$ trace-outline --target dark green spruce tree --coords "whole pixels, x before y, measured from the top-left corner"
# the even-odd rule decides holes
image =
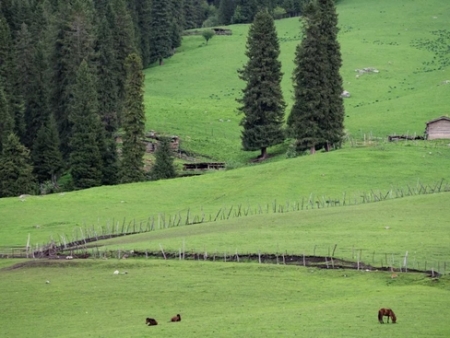
[[[152,0],[152,10],[151,19],[152,17],[150,42],[151,50],[151,63],[158,61],[161,66],[164,59],[172,55],[172,29],[171,6],[171,2],[167,0]]]
[[[39,183],[43,183],[49,180],[55,187],[64,167],[63,160],[59,148],[59,137],[56,123],[52,114],[51,113],[43,123],[38,131],[32,147],[31,156],[34,167],[33,171]]]
[[[118,128],[118,108],[120,105],[118,73],[117,56],[116,52],[113,47],[113,42],[110,25],[105,15],[100,20],[98,27],[98,37],[95,50],[96,50],[98,101],[98,110],[100,117],[102,130],[99,131],[100,147],[103,163],[103,175],[102,185],[115,185],[118,181],[118,159],[117,148],[115,139]]]
[[[183,7],[184,25],[184,29],[189,29],[196,28],[197,14],[194,4],[194,0],[184,0],[183,3]]]
[[[173,152],[170,145],[170,138],[166,137],[161,137],[155,155],[155,162],[151,170],[150,174],[151,180],[156,180],[174,178],[178,175],[177,174],[174,165],[174,161]]]
[[[30,194],[35,192],[36,186],[32,172],[33,168],[30,162],[29,150],[20,143],[19,139],[15,134],[11,133],[6,139],[6,141],[3,145],[3,149],[0,158],[0,197],[5,197],[18,196],[22,194]]]
[[[151,48],[150,44],[151,28],[151,12],[152,0],[135,0],[129,2],[134,4],[135,18],[132,20],[135,21],[135,33],[137,42],[136,44],[139,48],[142,61],[145,68],[149,66],[151,62]]]
[[[10,28],[4,17],[0,14],[0,81],[2,81],[3,85],[4,94],[8,102],[9,110],[8,110],[14,122],[13,127],[14,132],[21,140],[23,137],[25,132],[24,111],[24,104],[19,83],[17,70],[15,66],[17,62],[15,53],[14,52],[14,45]]]
[[[116,54],[115,68],[111,70],[117,74],[118,91],[119,95],[119,101],[116,108],[119,126],[122,126],[122,118],[125,100],[125,87],[126,77],[125,60],[131,53],[135,53],[138,49],[135,45],[134,28],[131,16],[127,9],[126,2],[125,0],[111,0],[111,9],[106,11],[106,17],[110,25],[112,31],[113,43],[113,48]]]
[[[234,0],[220,0],[220,4],[218,10],[218,16],[219,24],[223,25],[227,25],[231,24],[231,20],[233,16],[235,9],[236,5],[236,1]]]
[[[316,147],[324,144],[325,140],[325,136],[321,126],[321,122],[325,117],[327,113],[327,103],[325,100],[327,81],[326,74],[327,66],[326,59],[326,55],[321,42],[321,33],[318,19],[319,15],[317,6],[312,5],[307,7],[303,28],[303,39],[296,49],[295,60],[295,68],[292,76],[294,89],[294,103],[287,121],[288,129],[288,135],[295,140],[295,145],[296,151],[301,152],[305,151],[309,149],[311,153],[315,153]]]
[[[183,8],[183,4],[184,0],[170,0],[171,6],[170,5],[171,14],[171,54],[177,48],[181,46],[183,29],[185,22]]]
[[[140,57],[134,53],[129,55],[125,61],[125,67],[127,74],[125,85],[125,104],[123,124],[123,128],[124,132],[122,150],[122,158],[120,170],[120,179],[121,183],[139,182],[145,180],[143,157],[145,153],[145,146],[143,142],[145,127],[145,110],[143,100],[143,94],[144,76],[142,70],[142,62]]]
[[[102,161],[98,143],[98,133],[100,129],[100,121],[98,112],[96,84],[86,61],[82,60],[76,75],[76,80],[75,84],[72,88],[72,93],[70,103],[68,107],[69,119],[72,125],[72,132],[70,140],[70,167],[74,189],[83,189],[101,185],[102,179]]]
[[[303,40],[297,48],[295,61],[296,67],[293,74],[294,88],[294,104],[287,122],[290,136],[296,140],[296,147],[299,152],[309,149],[312,154],[318,149],[323,147],[328,151],[333,146],[339,146],[343,136],[343,123],[344,111],[343,102],[340,96],[342,92],[342,79],[339,73],[341,65],[340,47],[337,41],[337,16],[332,1],[324,0],[319,1],[308,5],[305,9],[305,22]]]
[[[341,95],[343,91],[343,81],[340,73],[340,69],[342,65],[342,61],[340,49],[340,45],[337,39],[338,29],[338,14],[337,16],[334,0],[318,0],[319,11],[320,15],[320,30],[323,37],[323,41],[325,53],[325,59],[327,63],[327,69],[325,73],[326,77],[326,95],[325,97],[328,102],[325,117],[320,123],[320,127],[323,131],[325,142],[325,149],[328,151],[332,147],[340,147],[344,133],[344,108],[343,99]]]
[[[53,41],[54,45],[51,52],[51,58],[50,62],[53,74],[51,82],[50,106],[51,110],[55,112],[55,116],[59,132],[63,157],[66,161],[69,157],[70,153],[69,141],[72,133],[72,125],[69,118],[69,106],[78,68],[84,59],[90,66],[93,65],[94,55],[95,29],[94,24],[94,8],[92,0],[75,0],[71,2],[62,1],[58,3],[58,13],[55,14],[55,26],[50,29],[55,33]]]
[[[7,98],[3,89],[2,79],[0,77],[0,155],[3,148],[3,144],[5,144],[9,135],[13,132],[14,121],[10,113],[9,104]]]
[[[239,109],[244,116],[240,124],[243,128],[241,137],[243,149],[247,151],[261,150],[260,159],[265,159],[267,155],[267,148],[283,142],[284,138],[283,124],[285,104],[280,85],[282,77],[281,68],[281,63],[278,59],[279,53],[279,44],[273,19],[267,11],[261,11],[255,17],[254,21],[249,30],[246,55],[248,59],[247,63],[239,73],[240,78],[246,82],[242,98],[237,101],[242,105]]]

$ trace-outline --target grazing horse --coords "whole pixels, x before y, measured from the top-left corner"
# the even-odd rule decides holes
[[[181,317],[180,314],[177,314],[177,315],[171,318],[171,322],[179,322],[181,321]]]
[[[146,325],[150,326],[157,325],[158,325],[157,321],[153,318],[146,318]]]
[[[392,323],[396,323],[396,316],[392,309],[388,308],[381,308],[378,312],[378,319],[381,324],[384,324],[383,317],[384,316],[388,317],[387,322],[388,324],[389,322],[389,318],[393,319],[392,320]]]

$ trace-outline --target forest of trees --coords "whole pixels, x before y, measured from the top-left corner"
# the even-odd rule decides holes
[[[56,189],[62,175],[66,177],[64,189],[78,189],[144,180],[143,157],[144,150],[141,139],[145,131],[145,109],[143,105],[143,69],[156,62],[162,65],[165,58],[170,57],[181,44],[184,29],[201,27],[215,7],[205,0],[1,0],[0,5],[0,197],[32,193],[47,193]],[[116,139],[119,131],[124,132],[122,152],[119,157]]]
[[[153,64],[163,65],[166,58],[170,57],[181,44],[183,30],[194,28],[253,22],[258,12],[265,12],[260,25],[270,32],[274,29],[272,18],[299,14],[310,0],[1,0],[0,5],[0,197],[54,192],[63,181],[65,190],[83,189],[97,186],[139,181],[151,178],[173,177],[171,159],[162,154],[157,155],[160,163],[150,175],[144,174],[142,158],[144,151],[141,139],[145,130],[145,108],[143,104],[143,70]],[[262,92],[275,90],[272,117],[265,120],[272,125],[263,130],[272,133],[270,142],[263,141],[265,135],[248,129],[245,150],[260,149],[264,158],[266,147],[283,141],[281,126],[284,122],[284,106],[279,85],[278,42],[275,34],[268,44],[276,50],[268,54],[274,58],[271,67],[276,71],[271,78],[274,82],[272,87],[261,88]],[[339,142],[340,136],[338,132],[319,140],[332,145]],[[334,34],[335,17],[330,15],[331,24],[320,28]],[[340,58],[325,66],[336,73],[340,65]],[[251,80],[252,70],[251,64],[241,75],[244,80]],[[122,149],[118,152],[116,138],[120,131],[123,141]],[[327,42],[330,50],[338,48],[331,39]],[[338,79],[330,93],[340,89]],[[329,101],[327,105],[339,105],[339,101]],[[337,126],[341,122],[329,121]],[[318,0],[323,3],[335,0]],[[296,129],[293,121],[290,130]]]

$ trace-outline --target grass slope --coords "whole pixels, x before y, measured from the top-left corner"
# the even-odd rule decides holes
[[[352,137],[361,138],[370,134],[383,138],[392,133],[405,133],[422,135],[427,121],[445,114],[449,114],[450,96],[450,84],[442,83],[450,78],[449,70],[450,56],[447,47],[450,43],[450,33],[448,29],[450,14],[450,2],[441,0],[384,0],[374,1],[344,0],[337,5],[340,29],[339,38],[343,60],[342,74],[345,88],[353,95],[345,101],[346,116],[345,127]],[[156,66],[146,71],[146,86],[147,128],[181,136],[182,148],[234,164],[245,163],[258,153],[241,152],[239,122],[243,116],[238,115],[236,98],[240,97],[244,83],[239,79],[236,71],[246,63],[245,47],[249,25],[235,25],[230,27],[234,34],[230,36],[216,36],[205,46],[202,36],[191,36],[183,38],[183,45],[163,67]],[[282,85],[285,99],[289,105],[285,114],[289,114],[293,96],[291,76],[294,65],[295,48],[301,42],[301,24],[297,18],[276,21],[284,75]],[[355,69],[374,67],[380,71],[376,74],[364,74],[357,79]]]
[[[448,278],[435,282],[416,274],[402,274],[394,281],[387,272],[330,271],[271,265],[225,263],[138,261],[117,261],[97,262],[90,261],[53,263],[47,266],[25,267],[9,270],[0,270],[0,287],[2,291],[2,305],[7,310],[2,313],[2,335],[6,337],[113,337],[253,337],[393,337],[448,337],[450,328],[446,319],[450,286]],[[398,325],[380,325],[377,320],[377,309],[386,306],[392,307],[398,316]],[[161,325],[153,327],[144,326],[144,321],[147,316],[155,317]],[[180,323],[168,323],[169,318],[179,312],[183,318]],[[112,275],[115,269],[129,274]]]
[[[161,244],[165,251],[178,252],[184,247],[186,252],[208,253],[209,257],[215,254],[233,256],[237,250],[239,254],[252,253],[284,253],[329,256],[335,244],[337,244],[336,257],[356,261],[359,253],[363,262],[377,266],[388,266],[392,263],[397,268],[403,264],[403,256],[408,252],[408,268],[423,269],[438,269],[438,263],[444,273],[444,260],[450,269],[450,258],[448,250],[450,239],[449,225],[450,211],[446,206],[450,204],[450,192],[425,196],[418,196],[361,205],[309,210],[277,214],[249,216],[225,221],[174,228],[138,235],[128,236],[100,242],[100,245],[107,245],[110,250],[134,250],[159,252]]]
[[[256,166],[247,167],[200,176],[153,182],[96,188],[75,192],[42,196],[31,196],[23,200],[16,198],[8,198],[0,199],[0,218],[2,222],[0,229],[0,245],[25,245],[28,235],[31,234],[32,243],[49,241],[50,237],[56,238],[63,233],[71,237],[72,231],[79,231],[75,228],[96,225],[102,226],[113,222],[146,221],[149,217],[164,214],[174,216],[180,212],[185,217],[189,209],[192,215],[200,216],[203,212],[207,218],[215,216],[220,209],[241,206],[256,209],[260,206],[265,209],[275,201],[279,204],[300,203],[303,199],[329,197],[342,200],[344,192],[347,200],[361,200],[361,193],[373,191],[386,193],[392,188],[403,188],[407,190],[407,185],[416,187],[418,181],[435,186],[443,178],[449,184],[448,169],[450,165],[450,147],[435,147],[425,142],[418,143],[382,144],[376,146],[363,148],[346,148],[339,151],[308,156]]]

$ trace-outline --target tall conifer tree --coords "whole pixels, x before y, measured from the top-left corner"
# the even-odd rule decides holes
[[[219,24],[223,25],[227,25],[231,24],[231,20],[233,16],[236,6],[236,0],[220,0],[220,4],[218,10],[218,16]]]
[[[55,116],[60,136],[62,153],[64,158],[68,159],[70,152],[69,141],[72,131],[72,125],[68,116],[69,112],[68,107],[76,77],[79,66],[84,59],[89,65],[93,65],[94,53],[95,32],[93,23],[94,17],[94,9],[92,0],[75,0],[72,2],[59,2],[55,44],[53,50],[51,62],[53,69],[51,101],[51,109],[55,112]]]
[[[35,141],[33,143],[31,154],[34,169],[33,171],[39,183],[42,183],[47,181],[51,181],[53,185],[56,185],[58,179],[64,168],[64,165],[61,154],[59,150],[59,137],[55,120],[52,114],[49,115],[46,121],[44,121],[37,133]]]
[[[247,151],[261,150],[260,158],[265,159],[267,155],[267,148],[280,143],[284,141],[283,123],[285,103],[283,99],[280,83],[282,78],[281,63],[278,59],[279,53],[279,44],[273,19],[267,11],[261,11],[255,16],[255,20],[249,29],[246,54],[248,61],[243,69],[239,71],[240,78],[246,82],[242,98],[237,101],[243,105],[239,109],[244,115],[241,124],[243,129],[241,138],[243,149]]]
[[[125,98],[125,88],[126,76],[125,61],[128,55],[137,51],[135,44],[134,30],[131,16],[127,9],[126,2],[125,0],[111,0],[111,10],[106,10],[106,18],[111,25],[113,40],[113,48],[116,54],[116,65],[117,69],[112,70],[118,74],[117,80],[119,97],[119,103],[117,106],[117,113],[119,125],[121,127]]]
[[[152,18],[150,44],[151,48],[151,63],[158,61],[161,66],[164,59],[172,55],[172,29],[171,6],[171,2],[167,0],[152,0],[152,9],[151,16]]]
[[[3,89],[3,83],[0,77],[0,155],[3,148],[3,146],[6,142],[7,138],[13,131],[14,122],[10,113],[9,103]]]
[[[104,140],[100,145],[103,163],[103,179],[102,184],[111,185],[117,183],[118,173],[118,160],[117,149],[115,139],[118,128],[118,107],[120,106],[118,74],[117,55],[113,47],[113,42],[110,25],[104,14],[100,21],[98,29],[98,36],[96,48],[97,64],[97,77],[98,99],[99,103],[98,108],[102,128],[99,132],[99,137]]]
[[[86,61],[82,60],[76,75],[76,82],[72,89],[72,97],[68,109],[70,122],[72,123],[72,132],[70,140],[70,145],[71,149],[70,156],[71,172],[74,188],[79,189],[88,188],[101,185],[102,179],[102,161],[99,148],[98,135],[100,123],[98,112],[96,84]]]
[[[327,107],[328,111],[321,124],[321,128],[324,132],[325,146],[326,150],[329,150],[331,146],[340,146],[344,132],[344,107],[341,95],[343,91],[343,81],[340,72],[342,61],[340,50],[340,45],[337,39],[338,29],[338,18],[335,7],[334,0],[318,0],[318,4],[320,13],[320,29],[323,36],[324,49],[326,54],[327,69],[325,73],[327,77],[326,97],[328,101]]]
[[[122,183],[126,183],[142,181],[145,179],[144,170],[143,157],[145,153],[145,147],[143,143],[143,139],[145,130],[145,110],[143,100],[143,92],[144,76],[142,70],[142,62],[140,58],[137,54],[130,54],[125,61],[125,66],[127,73],[125,88],[125,103],[123,127],[125,133],[123,137],[122,157],[120,175],[120,179]]]
[[[296,67],[293,74],[294,88],[294,104],[287,122],[290,136],[296,139],[296,150],[303,151],[309,149],[312,154],[317,148],[324,147],[328,150],[332,144],[339,144],[343,133],[343,109],[341,96],[342,80],[339,74],[339,69],[341,62],[339,48],[336,39],[337,27],[332,23],[327,22],[334,17],[326,14],[327,10],[324,10],[324,3],[313,2],[306,7],[306,11],[303,39],[297,48],[295,61]]]

